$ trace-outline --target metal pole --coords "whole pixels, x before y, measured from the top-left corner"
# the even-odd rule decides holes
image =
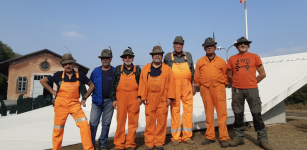
[[[244,4],[245,6],[245,19],[246,33],[246,39],[248,39],[248,30],[247,17],[247,10],[246,1],[248,0],[245,0]]]

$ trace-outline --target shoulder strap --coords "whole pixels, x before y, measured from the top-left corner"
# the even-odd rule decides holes
[[[121,74],[123,74],[123,65],[121,65]]]
[[[65,73],[65,71],[63,71],[62,76],[62,81],[64,81]]]
[[[173,62],[174,62],[174,56],[172,55],[174,55],[172,51],[171,53],[171,57]]]
[[[182,52],[185,54],[185,58],[184,56],[186,63],[187,61],[186,52]]]

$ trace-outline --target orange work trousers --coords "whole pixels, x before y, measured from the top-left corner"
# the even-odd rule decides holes
[[[165,101],[161,101],[161,94],[159,93],[148,93],[148,105],[145,106],[146,124],[144,135],[145,139],[145,144],[147,147],[162,146],[165,144],[166,133],[167,125],[167,119],[168,111],[167,102]]]
[[[134,142],[136,135],[136,131],[138,127],[139,112],[139,108],[140,104],[137,100],[137,91],[133,92],[117,92],[117,96],[116,94],[117,100],[117,129],[114,138],[115,149],[122,149],[130,147],[135,148],[136,146],[135,142]],[[128,113],[128,132],[125,141],[125,126],[127,118],[127,111]]]
[[[192,118],[193,112],[193,97],[191,81],[190,81],[186,79],[175,79],[176,91],[176,96],[175,100],[172,101],[171,108],[171,133],[173,138],[170,140],[174,141],[176,140],[180,142],[182,141],[184,142],[192,137],[193,131],[192,133],[193,122]],[[183,106],[182,123],[183,127],[182,132],[182,137],[180,137],[181,131],[180,109],[180,99],[181,101]]]
[[[205,109],[206,119],[206,123],[207,129],[205,135],[206,138],[211,140],[215,140],[215,135],[214,114],[214,107],[215,107],[217,114],[218,118],[219,134],[219,141],[224,141],[222,140],[228,141],[229,137],[227,127],[226,125],[227,115],[226,92],[225,88],[225,84],[218,84],[215,88],[212,83],[207,87],[202,85],[200,89],[200,94],[201,94]]]
[[[82,143],[84,150],[94,150],[94,148],[92,144],[91,137],[90,127],[88,123],[85,115],[83,111],[79,102],[79,99],[70,99],[59,97],[57,97],[55,102],[54,105],[55,118],[54,118],[53,139],[53,150],[60,150],[61,148],[64,130],[64,126],[66,121],[69,114],[73,117],[76,123],[76,124],[80,129],[80,131]]]

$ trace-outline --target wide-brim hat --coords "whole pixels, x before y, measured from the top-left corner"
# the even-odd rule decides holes
[[[217,43],[213,38],[209,37],[208,38],[207,37],[202,45],[203,47],[208,46],[210,46],[215,45],[213,46],[217,45]]]
[[[129,55],[134,57],[135,56],[134,53],[130,47],[127,47],[130,49],[125,49],[123,53],[120,57],[123,58],[123,56]]]
[[[157,54],[164,54],[164,52],[162,48],[160,47],[162,46],[154,46],[151,53],[149,53],[150,55]]]
[[[240,37],[242,38],[236,39],[238,40],[234,42],[234,46],[236,46],[242,43],[245,43],[249,45],[251,42],[252,44],[252,41],[248,41],[245,37]]]
[[[178,43],[184,44],[184,40],[183,40],[182,36],[178,36],[174,39],[173,44]]]
[[[103,49],[100,56],[97,57],[99,58],[108,57],[110,58],[114,57],[112,55],[112,51],[108,49]]]
[[[64,54],[62,57],[62,61],[60,63],[61,65],[75,62],[76,61],[72,56],[71,54]]]

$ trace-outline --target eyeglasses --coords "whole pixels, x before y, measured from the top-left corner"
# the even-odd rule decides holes
[[[127,55],[126,56],[122,56],[123,59],[132,59],[133,57],[134,56]]]

